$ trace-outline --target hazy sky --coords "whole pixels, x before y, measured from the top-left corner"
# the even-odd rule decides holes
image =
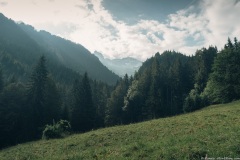
[[[233,38],[235,36],[240,39],[240,5],[239,0],[0,0],[0,12],[6,16],[16,21],[22,21],[33,26],[38,30],[44,30],[81,44],[92,52],[99,51],[109,58],[120,58],[130,56],[142,60],[148,58],[158,52],[162,52],[165,50],[175,50],[189,55],[194,54],[196,50],[204,46],[207,47],[211,44],[221,48],[226,42],[228,37]]]

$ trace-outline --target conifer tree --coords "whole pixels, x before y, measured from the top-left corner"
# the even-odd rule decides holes
[[[2,74],[2,69],[0,65],[0,94],[3,89],[4,84],[3,81],[3,74],[2,76],[3,72]]]
[[[150,85],[151,76],[150,75],[150,71],[149,69],[145,69],[142,75],[138,77],[137,75],[135,78],[136,79],[132,81],[127,93],[124,98],[124,106],[123,108],[125,117],[124,119],[125,123],[129,123],[136,122],[144,120],[149,119],[151,111],[150,112],[150,108],[146,103],[146,98],[147,98]]]
[[[54,120],[56,121],[60,119],[61,107],[61,98],[57,87],[53,78],[48,76],[47,79],[46,83],[46,87],[45,110],[45,115],[44,115],[46,118],[44,123],[47,124],[51,124],[53,121]]]
[[[41,56],[38,62],[38,63],[34,69],[31,77],[30,78],[29,84],[28,87],[28,94],[29,108],[31,113],[30,114],[32,120],[33,126],[31,127],[35,128],[35,132],[38,132],[39,127],[43,127],[45,125],[46,113],[46,87],[48,72],[46,66],[46,58],[43,56]]]
[[[188,112],[196,110],[201,108],[207,105],[207,103],[203,95],[202,94],[203,91],[206,86],[210,73],[211,73],[212,65],[217,54],[217,48],[215,47],[210,46],[208,49],[204,48],[200,49],[202,50],[197,50],[196,55],[194,58],[194,65],[193,63],[195,69],[194,86],[194,88],[190,91],[188,95],[185,99],[184,105],[183,106],[183,110],[186,112]]]
[[[108,99],[110,93],[109,92],[109,87],[105,84],[101,82],[97,82],[95,79],[93,86],[93,102],[96,109],[96,123],[95,123],[98,128],[100,127],[104,127],[105,125],[104,118],[105,120],[105,112],[107,103],[107,99]]]
[[[151,119],[154,118],[156,118],[160,116],[161,109],[162,105],[161,107],[160,86],[161,81],[160,78],[160,67],[159,62],[157,56],[155,56],[151,67],[151,79],[149,92],[147,100],[147,104],[146,104],[149,109],[150,113],[149,114],[151,115],[149,115]]]
[[[0,95],[0,148],[4,146],[10,145],[21,142],[28,139],[29,140],[27,129],[28,126],[26,124],[29,122],[25,119],[27,112],[26,114],[25,101],[25,87],[23,84],[19,83],[12,83],[8,85],[7,84]]]
[[[81,82],[77,80],[75,82],[73,88],[73,107],[71,115],[71,122],[73,130],[77,132],[84,132],[92,129],[95,127],[96,111],[96,110],[93,104],[92,96],[92,92],[89,80],[87,73],[85,73],[83,78]]]
[[[170,66],[169,73],[169,82],[168,82],[170,86],[169,87],[169,94],[170,100],[169,98],[170,114],[172,115],[179,114],[182,110],[183,100],[182,102],[183,96],[182,98],[183,93],[182,84],[182,65],[180,59],[176,59],[173,64],[171,68]]]
[[[220,51],[215,60],[213,66],[213,72],[210,76],[210,78],[204,91],[204,95],[207,96],[211,103],[225,103],[240,98],[240,69],[239,71],[240,66],[239,61],[240,63],[240,52],[239,47],[240,45],[236,38],[235,41],[234,46],[232,43],[230,39],[228,39],[228,44],[226,44],[224,49]]]
[[[83,100],[82,101],[81,84],[79,80],[75,80],[74,85],[73,83],[72,95],[73,93],[72,102],[72,109],[70,119],[72,120],[70,121],[72,126],[73,131],[81,131],[81,124],[82,116],[81,118],[82,110],[82,104],[81,104]]]
[[[110,126],[118,124],[122,124],[123,122],[123,116],[124,118],[123,112],[124,100],[124,96],[126,95],[129,85],[129,79],[127,74],[126,74],[123,79],[120,80],[115,89],[112,93],[109,99],[108,100],[106,112],[105,121],[106,125]]]
[[[83,122],[84,126],[83,129],[84,131],[93,129],[95,126],[96,113],[96,109],[93,103],[92,94],[92,90],[90,84],[89,78],[87,73],[85,73],[83,77],[82,83],[83,99],[84,115],[85,117]]]

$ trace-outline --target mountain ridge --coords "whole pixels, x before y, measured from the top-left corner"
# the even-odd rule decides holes
[[[20,67],[20,69],[25,66],[25,71],[20,71],[27,74],[26,76],[20,75],[21,79],[27,79],[27,76],[31,72],[29,68],[31,68],[41,55],[45,55],[48,60],[58,64],[63,65],[68,68],[81,74],[82,76],[86,71],[93,80],[95,79],[113,85],[116,83],[119,77],[102,64],[98,59],[98,58],[91,54],[86,48],[81,45],[51,34],[46,31],[36,31],[32,26],[21,23],[17,23],[0,13],[0,52],[2,52],[1,59],[3,60],[5,56],[11,57],[12,61],[17,61],[25,65]],[[1,62],[4,66],[6,62]],[[13,73],[18,75],[20,73]]]
[[[95,51],[93,54],[97,57],[98,57],[101,62],[109,69],[111,70],[118,75],[122,77],[126,74],[131,75],[133,76],[138,69],[139,69],[142,64],[142,62],[134,58],[130,57],[121,58],[116,59],[112,59],[104,58],[103,54],[99,52]]]
[[[84,47],[80,44],[75,43],[69,40],[53,35],[46,31],[41,30],[40,32],[36,31],[33,27],[29,25],[25,25],[24,23],[21,23],[17,25],[30,36],[39,46],[43,47],[46,51],[50,53],[56,58],[63,64],[68,67],[82,74],[87,71],[89,75],[93,79],[101,80],[101,81],[105,82],[109,81],[110,84],[115,84],[119,77],[102,64],[101,62]]]

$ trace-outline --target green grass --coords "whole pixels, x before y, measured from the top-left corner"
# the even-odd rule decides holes
[[[131,160],[148,159],[200,159],[207,154],[209,158],[227,157],[232,158],[240,158],[240,100],[232,103],[219,105],[211,106],[199,111],[174,117],[159,119],[136,124],[101,129],[82,134],[73,135],[64,139],[43,140],[19,145],[0,151],[0,160],[26,160],[30,159],[55,160],[70,160],[93,159],[127,159]]]

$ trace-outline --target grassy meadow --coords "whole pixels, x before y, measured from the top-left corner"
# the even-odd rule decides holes
[[[236,101],[228,104],[214,105],[198,111],[173,117],[158,119],[140,123],[123,126],[119,126],[96,130],[82,134],[76,134],[63,139],[43,140],[17,145],[0,151],[0,160],[7,160],[70,160],[93,159],[111,159],[115,160],[122,159],[136,160],[143,159],[201,159],[201,157],[217,158],[219,157],[240,158],[240,101]]]

